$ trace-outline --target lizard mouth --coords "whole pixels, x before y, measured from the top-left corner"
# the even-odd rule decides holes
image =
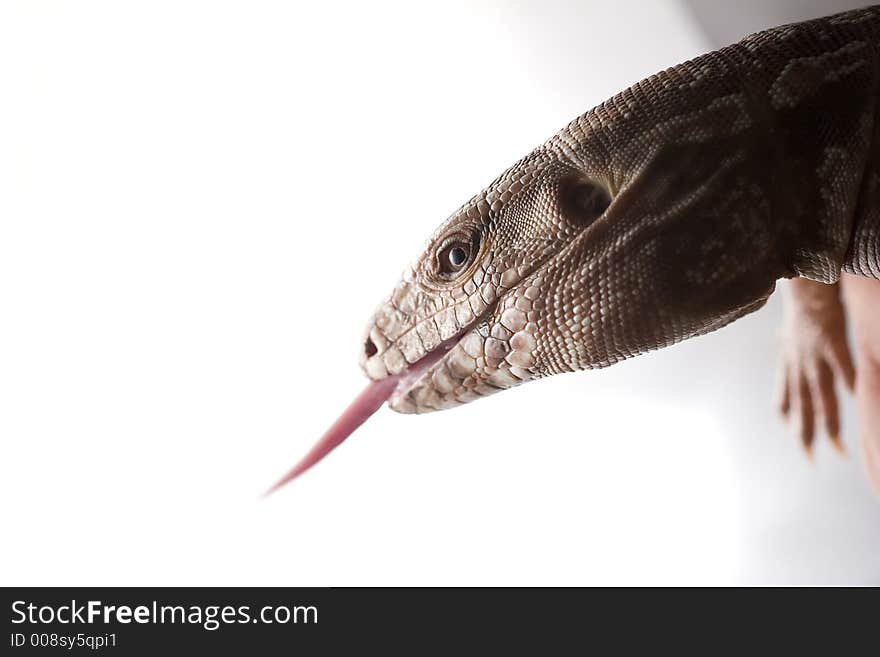
[[[411,389],[421,381],[424,375],[430,371],[434,365],[440,362],[449,351],[459,342],[461,338],[471,327],[469,326],[450,338],[444,341],[434,349],[412,364],[400,373],[391,377],[396,379],[396,385],[388,396],[389,405],[393,406],[407,396]]]

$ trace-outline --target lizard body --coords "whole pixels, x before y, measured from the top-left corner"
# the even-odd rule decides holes
[[[369,324],[361,366],[372,380],[400,379],[389,403],[398,412],[424,412],[451,407],[543,376],[603,366],[719,328],[763,306],[779,279],[797,276],[834,283],[844,271],[880,279],[880,139],[876,120],[880,64],[880,8],[869,8],[764,31],[645,79],[578,118],[508,170],[445,221]]]
[[[581,116],[513,166],[446,220],[374,315],[367,330],[360,364],[372,383],[296,467],[270,490],[275,490],[319,461],[387,400],[396,412],[421,413],[453,407],[528,381],[560,373],[608,366],[630,357],[718,329],[764,305],[779,278],[799,277],[832,284],[845,272],[880,279],[880,131],[876,119],[880,94],[880,13],[880,6],[770,29],[647,78]]]

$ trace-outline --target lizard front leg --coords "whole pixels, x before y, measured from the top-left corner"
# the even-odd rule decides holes
[[[854,387],[855,373],[846,334],[846,317],[840,294],[840,284],[829,285],[802,279],[793,279],[784,286],[785,309],[783,322],[780,332],[782,355],[779,377],[778,405],[781,413],[794,429],[806,452],[811,458],[817,424],[824,423],[825,429],[834,447],[842,452],[844,447],[839,438],[840,425],[835,380],[843,382],[850,391]]]

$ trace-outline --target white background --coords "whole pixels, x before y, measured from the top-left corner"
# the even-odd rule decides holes
[[[20,2],[0,4],[0,441],[0,583],[7,585],[299,585],[735,583],[880,583],[880,504],[872,498],[856,457],[840,460],[823,441],[811,468],[770,408],[778,303],[718,333],[605,370],[540,381],[452,411],[412,418],[382,410],[316,469],[265,502],[257,496],[300,457],[365,383],[356,363],[365,321],[436,225],[502,170],[584,110],[641,78],[710,48],[685,7],[673,2],[446,2],[422,9],[417,3],[111,2]],[[843,439],[855,455],[855,425],[850,411]]]

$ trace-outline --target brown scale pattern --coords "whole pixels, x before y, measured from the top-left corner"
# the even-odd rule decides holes
[[[373,318],[367,333],[375,349],[364,355],[362,366],[372,379],[399,373],[447,340],[452,346],[443,358],[392,399],[392,409],[407,412],[423,412],[455,406],[535,378],[607,365],[720,328],[763,305],[780,277],[800,276],[832,283],[845,271],[880,278],[880,138],[877,128],[879,9],[871,8],[769,30],[647,78],[581,116],[494,181],[439,227],[418,259]],[[450,280],[438,274],[437,252],[451,235],[479,235],[479,252],[461,273]],[[592,213],[585,199],[605,194],[611,204]],[[572,191],[587,188],[596,194],[575,196]]]

